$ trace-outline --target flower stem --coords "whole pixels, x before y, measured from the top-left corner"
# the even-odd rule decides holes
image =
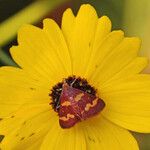
[[[57,6],[59,4],[67,0],[37,0],[37,1],[33,3],[19,12],[17,13],[13,16],[9,18],[5,21],[1,23],[0,28],[0,45],[1,47],[11,40],[16,34],[18,29],[22,24],[29,23],[34,23],[38,21],[51,10]]]

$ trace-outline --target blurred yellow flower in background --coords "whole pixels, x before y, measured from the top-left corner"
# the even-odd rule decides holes
[[[150,59],[150,24],[150,1],[148,0],[141,0],[143,1],[135,0],[126,0],[125,2],[124,17],[123,28],[127,31],[127,35],[130,36],[134,35],[138,36],[142,39],[142,43],[141,52],[140,50],[141,55],[147,56]],[[146,72],[150,73],[150,63],[149,65],[145,71]]]

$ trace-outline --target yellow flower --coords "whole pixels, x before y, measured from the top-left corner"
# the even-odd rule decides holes
[[[0,146],[2,150],[35,150],[39,149],[44,150],[109,150],[138,150],[138,146],[136,141],[128,130],[147,133],[150,132],[150,76],[145,74],[139,74],[147,64],[147,59],[138,56],[138,52],[140,45],[140,41],[137,37],[129,38],[125,38],[122,31],[111,31],[111,21],[105,16],[99,18],[91,5],[82,5],[76,17],[72,13],[71,9],[68,9],[64,12],[61,29],[57,25],[52,19],[45,19],[43,29],[28,25],[23,26],[19,31],[18,36],[18,46],[13,46],[10,51],[13,58],[21,68],[9,67],[0,67],[0,135],[4,136],[1,142]],[[58,101],[61,93],[56,93],[56,90],[62,90],[63,78],[66,82],[70,82],[68,77],[72,78],[70,86],[78,83],[78,87],[82,88],[84,83],[86,84],[86,89],[83,94],[87,92],[91,93],[96,91],[94,95],[104,101],[105,105],[104,109],[96,115],[87,119],[77,123],[73,126],[67,129],[61,128],[59,124],[59,112],[62,108],[56,110],[56,105],[60,106]],[[94,106],[93,103],[86,108],[87,110]],[[74,117],[69,114],[68,117]],[[85,83],[85,79],[89,82]]]

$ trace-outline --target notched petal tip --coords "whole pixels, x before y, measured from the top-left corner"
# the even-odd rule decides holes
[[[141,39],[138,37],[126,37],[126,39],[128,39],[130,41],[138,44],[141,45]]]
[[[40,32],[43,30],[41,29],[40,28],[30,24],[25,24],[23,25],[19,28],[18,32],[17,36],[18,35],[17,37],[18,45],[21,44],[25,44],[24,41],[24,40],[28,38],[29,34],[29,33],[34,35],[34,33]]]
[[[53,19],[47,18],[43,20],[43,29],[47,28],[50,24],[56,24],[56,23]]]
[[[60,28],[56,22],[52,19],[48,18],[47,18],[43,20],[43,30],[52,36],[55,36],[57,34],[52,35],[52,34],[52,33],[49,32],[51,31],[56,31],[54,32],[58,31],[56,32],[61,32],[60,29]]]
[[[68,8],[64,11],[63,16],[67,15],[71,16],[70,15],[74,16],[74,15],[71,8]]]
[[[10,47],[9,51],[11,56],[14,61],[16,60],[13,58],[15,52],[18,51],[19,46],[20,48],[19,44],[16,46],[14,46]]]
[[[75,18],[75,17],[71,9],[69,7],[68,10],[67,8],[65,12],[64,12],[62,17],[61,28],[64,34],[64,35],[68,41],[68,36],[71,37],[71,34],[73,29]]]
[[[80,7],[80,9],[87,10],[94,10],[95,12],[95,9],[92,5],[88,4],[82,4]]]
[[[113,39],[111,40],[119,39],[119,41],[123,39],[124,37],[124,32],[121,30],[115,30],[111,32],[110,32],[106,38],[111,37]]]
[[[132,45],[132,49],[136,49],[134,50],[138,52],[140,50],[141,46],[141,39],[138,37],[126,37],[124,40],[126,41],[128,45]]]
[[[28,28],[36,27],[30,24],[22,24],[24,25],[20,26],[20,28],[19,28],[17,33],[19,34],[23,34],[21,33],[24,32],[24,31],[30,29]]]
[[[77,16],[83,14],[83,15],[87,15],[87,12],[89,15],[89,13],[93,14],[97,16],[97,13],[94,7],[89,4],[85,4],[81,5],[81,6],[78,11]]]
[[[14,46],[16,45],[14,45],[10,47],[9,51],[11,54],[13,50],[14,51],[18,46],[19,48],[19,45]]]
[[[75,17],[71,9],[72,8],[69,8],[65,10],[63,14],[62,19],[61,27],[63,28],[64,24],[68,23],[66,22],[70,22],[74,21]]]
[[[108,18],[110,17],[104,16],[103,16],[99,18],[99,21],[104,22],[111,30],[112,24],[112,23],[110,19]]]
[[[112,33],[124,36],[124,31],[120,30],[116,30],[112,31]]]

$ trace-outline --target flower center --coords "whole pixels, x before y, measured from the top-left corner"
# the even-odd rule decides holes
[[[51,94],[50,95],[52,99],[52,103],[51,103],[53,107],[53,109],[57,112],[59,111],[60,105],[60,96],[62,92],[64,81],[68,84],[68,85],[73,87],[74,88],[81,90],[84,92],[91,94],[95,96],[96,96],[96,89],[90,85],[88,83],[86,79],[83,79],[79,77],[77,79],[75,76],[71,76],[65,79],[65,80],[61,82],[60,82],[53,87],[51,91]]]
[[[59,122],[61,127],[64,128],[69,128],[73,126],[78,122],[86,119],[95,115],[103,109],[105,105],[104,101],[97,97],[95,88],[88,84],[87,80],[79,77],[72,76],[65,79],[61,82],[56,85],[52,88],[50,96],[51,96],[52,100],[51,104],[54,110],[54,111],[58,112],[59,118]]]

